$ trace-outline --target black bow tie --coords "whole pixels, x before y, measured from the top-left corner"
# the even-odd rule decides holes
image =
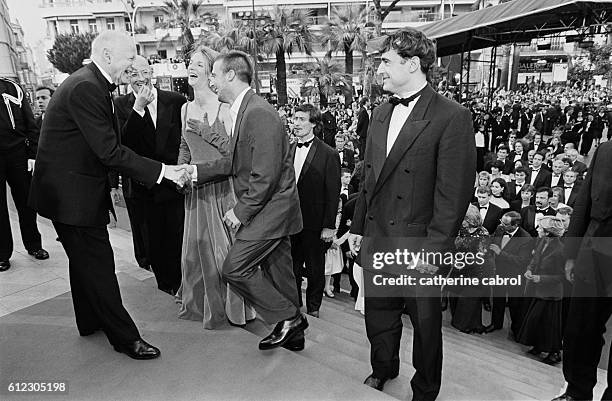
[[[547,209],[536,209],[537,211],[537,213],[543,213],[547,211]]]
[[[304,147],[308,148],[313,141],[313,139],[310,140],[306,142],[301,143],[299,142],[297,143],[297,147],[300,148]]]
[[[113,92],[114,92],[117,87],[118,86],[114,83],[111,83],[107,81],[107,83],[108,91],[112,93]]]
[[[565,189],[572,189],[573,187],[573,185],[569,186],[564,186]]]
[[[401,98],[394,96],[390,97],[389,99],[389,103],[394,107],[400,104],[404,105],[404,106],[408,107],[411,102],[415,100],[418,96],[420,96],[423,90],[421,90],[411,96],[407,98]]]
[[[486,209],[484,210],[488,209],[488,206],[482,206],[481,205],[480,210]]]

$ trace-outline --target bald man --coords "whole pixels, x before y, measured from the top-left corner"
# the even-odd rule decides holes
[[[122,84],[127,70],[131,70],[136,50],[131,38],[116,31],[104,31],[92,42],[91,63],[75,72],[58,88],[48,106],[41,130],[35,171],[33,176],[29,202],[30,206],[42,216],[52,221],[69,259],[70,282],[77,327],[81,336],[88,336],[101,329],[115,349],[135,359],[152,359],[160,356],[160,351],[143,340],[131,317],[123,306],[115,272],[114,257],[106,226],[109,222],[109,211],[114,213],[108,178],[109,170],[115,170],[149,186],[153,186],[167,179],[182,185],[185,178],[184,169],[142,157],[121,144],[111,94],[117,84]]]
[[[132,230],[135,250],[139,246],[146,251],[146,259],[155,275],[159,289],[172,295],[176,294],[181,283],[181,256],[184,218],[184,196],[171,184],[148,187],[126,176],[122,183]],[[152,68],[144,57],[136,55],[131,72],[127,75],[133,93],[115,98],[117,113],[123,144],[142,156],[168,164],[176,164],[181,140],[181,107],[187,100],[182,94],[157,89],[151,84]]]

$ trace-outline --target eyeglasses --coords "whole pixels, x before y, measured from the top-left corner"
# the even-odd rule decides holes
[[[145,78],[149,78],[152,74],[150,70],[140,70],[142,71],[131,69],[133,70],[128,70],[127,72],[130,77],[134,79],[138,78],[141,76]]]

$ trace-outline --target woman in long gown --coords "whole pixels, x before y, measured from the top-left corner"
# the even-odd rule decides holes
[[[224,260],[233,241],[233,234],[223,222],[223,217],[227,211],[233,208],[236,202],[231,178],[221,181],[192,187],[185,195],[185,218],[182,255],[182,283],[178,294],[181,304],[179,318],[202,321],[205,329],[214,329],[229,324],[244,325],[247,321],[255,318],[255,310],[244,303],[243,299],[222,280],[222,267]],[[226,132],[231,132],[232,122],[228,106],[219,102],[216,94],[212,92],[209,86],[209,77],[217,52],[205,47],[199,47],[192,53],[188,81],[194,92],[194,101],[186,103],[182,110],[183,132],[179,154],[178,163],[198,163],[221,157],[221,152],[229,152],[229,138]],[[200,136],[186,130],[186,122],[191,119],[208,122],[209,131]],[[209,144],[213,136],[216,147]]]

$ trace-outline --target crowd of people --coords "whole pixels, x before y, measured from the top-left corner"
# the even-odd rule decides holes
[[[607,90],[581,90],[563,86],[497,92],[489,104],[483,96],[461,106],[440,89],[438,94],[425,79],[435,57],[435,45],[420,32],[407,28],[391,36],[383,46],[379,73],[390,96],[357,99],[350,106],[298,104],[274,108],[250,90],[252,72],[249,57],[239,51],[221,55],[206,47],[197,47],[190,56],[188,83],[193,90],[193,99],[151,85],[152,67],[115,33],[101,34],[92,47],[92,63],[72,75],[58,90],[40,86],[35,94],[40,114],[36,121],[17,84],[0,80],[7,109],[1,112],[2,191],[9,183],[17,207],[24,246],[37,259],[49,258],[36,231],[35,213],[51,219],[70,260],[70,278],[78,330],[83,337],[102,329],[115,349],[137,359],[155,359],[161,351],[144,341],[121,302],[106,225],[121,188],[131,224],[135,257],[140,266],[154,273],[158,288],[178,301],[180,318],[200,321],[207,330],[229,325],[244,326],[258,316],[275,327],[259,344],[261,350],[281,346],[294,351],[303,350],[307,316],[319,318],[323,296],[334,297],[341,291],[342,274],[348,274],[350,295],[364,315],[372,353],[372,373],[364,383],[379,390],[398,374],[401,314],[409,314],[415,328],[413,392],[418,399],[435,399],[440,389],[442,356],[441,311],[450,310],[452,327],[465,333],[486,334],[504,328],[506,308],[510,309],[509,338],[530,347],[528,352],[553,365],[565,358],[564,372],[569,385],[564,399],[587,396],[593,378],[571,376],[582,362],[575,330],[566,330],[587,310],[610,314],[593,306],[571,301],[574,282],[573,264],[579,247],[565,240],[585,235],[592,213],[591,189],[596,181],[586,163],[591,156],[606,168],[604,132],[610,140],[609,94]],[[418,264],[416,274],[522,277],[521,284],[509,286],[434,286],[418,289],[395,289],[381,297],[367,296],[372,273],[367,249],[381,245],[375,241],[398,237],[417,238],[426,250],[483,253],[485,261],[458,268]],[[5,202],[0,237],[0,271],[9,270],[13,243]],[[130,85],[130,94],[111,98],[116,83]],[[588,333],[595,341],[600,326],[592,324]],[[597,220],[607,228],[608,207]],[[491,324],[483,325],[483,311],[491,313]],[[593,263],[602,267],[608,255]],[[602,199],[611,199],[602,185]],[[602,350],[591,346],[590,357]],[[303,300],[302,280],[308,280]]]

